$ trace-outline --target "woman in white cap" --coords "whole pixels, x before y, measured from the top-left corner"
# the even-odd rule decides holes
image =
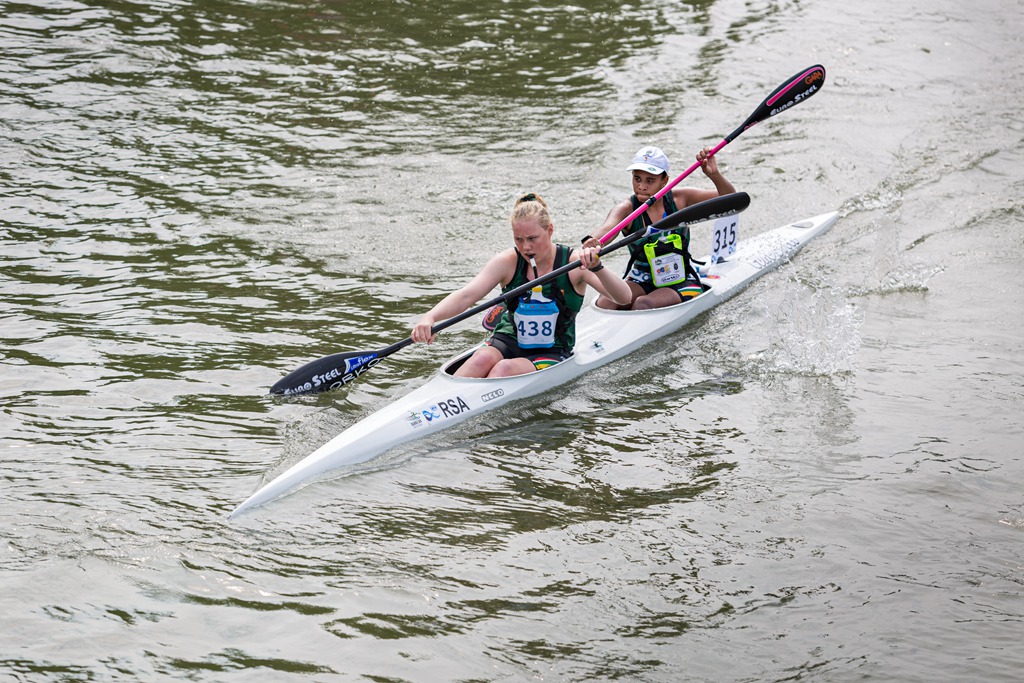
[[[630,257],[625,279],[633,294],[631,305],[623,306],[607,297],[600,297],[597,303],[600,308],[642,310],[665,307],[685,302],[703,291],[696,273],[690,265],[688,228],[684,226],[678,230],[640,240],[629,245]],[[669,183],[669,160],[662,150],[653,146],[645,146],[638,151],[627,169],[631,174],[633,195],[613,208],[596,234],[601,237]],[[710,148],[704,148],[696,156],[702,170],[715,186],[714,191],[677,186],[651,205],[621,232],[623,237],[645,229],[665,216],[710,198],[735,192],[735,187],[720,173],[715,156],[709,156]],[[596,238],[589,235],[583,238],[583,246],[600,246]]]
[[[414,342],[432,342],[435,336],[432,329],[436,322],[462,313],[497,286],[508,292],[578,259],[583,265],[558,276],[552,281],[511,302],[499,318],[491,338],[457,369],[455,375],[469,377],[500,377],[524,374],[550,366],[571,356],[575,340],[575,316],[581,309],[587,285],[594,287],[602,297],[627,307],[632,296],[629,287],[600,262],[599,248],[585,247],[576,250],[552,241],[553,225],[546,203],[540,196],[529,192],[518,199],[510,215],[514,246],[495,255],[469,283],[447,296],[417,322],[411,335]]]

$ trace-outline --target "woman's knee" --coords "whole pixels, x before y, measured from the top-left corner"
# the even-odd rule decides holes
[[[455,373],[457,376],[470,377],[486,377],[490,371],[497,363],[501,362],[501,353],[492,347],[487,346],[479,349],[470,356]]]
[[[535,370],[533,363],[527,359],[523,358],[516,358],[514,359],[504,359],[495,364],[491,367],[487,377],[491,378],[502,377],[509,377],[528,373]]]
[[[645,310],[650,310],[657,307],[647,296],[636,298],[632,304],[631,309],[636,311]]]

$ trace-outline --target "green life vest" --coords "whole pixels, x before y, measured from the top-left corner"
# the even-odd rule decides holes
[[[650,267],[650,271],[653,283],[657,287],[663,287],[675,285],[685,281],[688,274],[686,270],[687,254],[681,235],[674,233],[664,235],[658,240],[654,242],[649,242],[644,245],[644,256]]]
[[[584,296],[577,292],[567,272],[561,274],[551,281],[542,285],[541,296],[554,301],[558,309],[558,314],[554,331],[554,345],[550,348],[560,348],[571,352],[575,342],[575,319],[583,304]],[[521,301],[530,301],[532,293],[528,292],[520,298],[506,302],[506,309],[494,329],[494,333],[500,333],[518,339],[518,331],[514,323],[516,310]],[[508,284],[501,289],[503,293],[510,291],[530,281],[528,261],[517,250],[517,260],[515,274]],[[557,269],[567,264],[572,251],[570,247],[558,243],[552,270]]]

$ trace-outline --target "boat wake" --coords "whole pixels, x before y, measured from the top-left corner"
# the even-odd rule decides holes
[[[837,376],[853,372],[862,340],[861,331],[864,321],[864,314],[850,302],[846,291],[838,287],[813,288],[805,285],[783,287],[784,292],[774,291],[765,295],[759,302],[766,312],[767,348],[756,355],[753,369],[760,377],[774,377],[780,374],[803,376]]]

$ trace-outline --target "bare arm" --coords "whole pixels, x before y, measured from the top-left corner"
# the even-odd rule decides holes
[[[571,272],[570,277],[575,287],[581,281],[587,285],[594,287],[599,293],[612,300],[617,304],[624,306],[629,305],[632,301],[632,293],[626,282],[601,263],[597,248],[587,247],[577,251],[570,255],[571,259],[579,258],[582,263],[582,267]]]
[[[448,319],[465,311],[478,302],[495,287],[510,280],[514,274],[515,262],[515,251],[510,249],[493,256],[477,275],[461,288],[449,294],[420,319],[413,328],[411,336],[414,342],[434,342],[435,336],[430,329],[438,322]]]

